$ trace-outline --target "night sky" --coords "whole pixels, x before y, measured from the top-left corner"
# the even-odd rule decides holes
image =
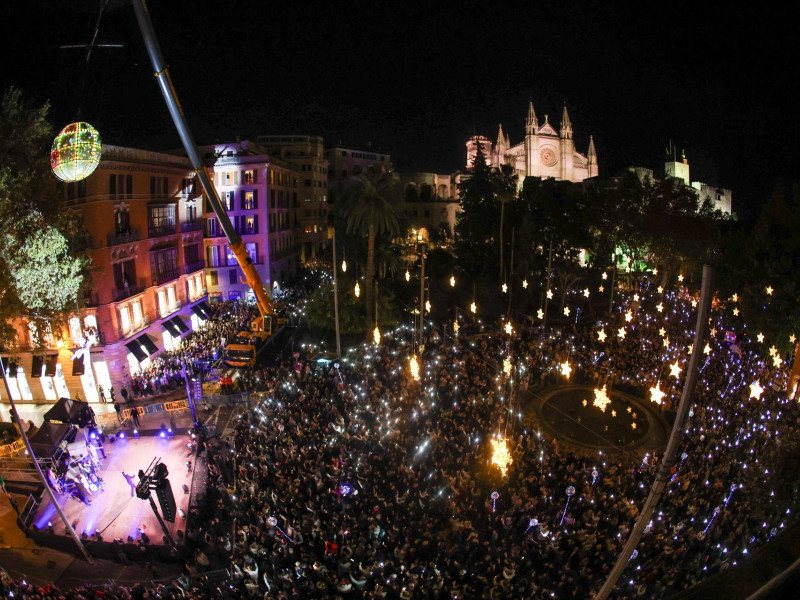
[[[323,135],[327,144],[342,144],[391,152],[398,170],[450,172],[464,165],[466,139],[475,132],[496,139],[499,122],[514,143],[521,142],[528,100],[532,99],[541,123],[546,113],[557,127],[564,102],[569,108],[579,152],[586,152],[589,134],[594,134],[602,176],[615,174],[630,164],[659,167],[669,140],[686,151],[694,178],[734,189],[734,210],[744,213],[761,203],[778,180],[800,180],[800,122],[796,115],[797,44],[795,38],[797,10],[752,3],[719,11],[674,3],[457,2],[315,2],[150,0],[149,6],[164,55],[196,139],[203,143],[281,133]],[[95,49],[86,71],[86,50],[60,49],[61,44],[87,43],[91,39],[101,0],[16,0],[3,3],[0,38],[4,51],[1,69],[3,86],[17,85],[34,101],[50,99],[58,127],[79,118],[95,123],[107,143],[156,149],[177,148],[180,144],[158,91],[130,3],[110,0],[101,24],[97,42],[125,44],[121,49]]]

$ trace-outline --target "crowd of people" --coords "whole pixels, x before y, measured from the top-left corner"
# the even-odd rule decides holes
[[[572,382],[623,389],[647,398],[653,385],[666,393],[658,410],[673,415],[680,397],[692,342],[696,301],[684,292],[663,293],[630,291],[604,323],[554,322],[546,331],[520,323],[510,332],[461,317],[457,335],[452,324],[429,332],[423,349],[419,349],[419,381],[408,366],[415,347],[404,327],[384,334],[381,345],[363,345],[336,363],[299,362],[293,357],[262,369],[260,403],[241,417],[231,435],[208,448],[208,485],[187,532],[187,577],[176,589],[148,590],[152,597],[224,598],[461,599],[588,598],[600,588],[628,538],[661,462],[657,453],[632,461],[628,453],[604,454],[558,444],[534,411],[535,397],[554,383],[567,383],[558,365],[572,363]],[[728,306],[716,306],[688,419],[665,493],[615,591],[616,599],[663,598],[741,562],[792,522],[797,509],[795,461],[785,460],[798,452],[800,411],[786,389],[790,365],[737,331]],[[491,461],[493,435],[506,440],[512,460],[505,475]],[[223,584],[202,579],[203,571],[228,567],[231,577]],[[682,374],[667,374],[672,363],[682,368]],[[511,376],[503,372],[506,359],[512,363]]]

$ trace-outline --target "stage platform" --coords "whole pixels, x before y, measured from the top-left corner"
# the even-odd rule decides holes
[[[146,534],[148,546],[164,546],[163,531],[148,501],[137,498],[124,474],[133,475],[132,484],[138,483],[138,471],[147,469],[153,459],[158,457],[167,467],[177,509],[174,523],[165,522],[174,541],[180,546],[183,542],[190,502],[190,493],[184,492],[183,484],[191,492],[196,457],[191,457],[192,469],[186,468],[189,435],[184,434],[169,438],[141,435],[139,439],[129,436],[111,443],[107,439],[104,445],[105,459],[101,459],[100,476],[104,482],[103,488],[89,497],[91,506],[66,494],[56,497],[64,513],[79,535],[84,534],[93,541],[97,541],[98,532],[104,544],[120,540],[125,544],[133,543],[146,542],[141,533]],[[70,536],[46,493],[41,503],[30,522],[40,533],[37,538],[53,537]],[[161,513],[155,491],[151,491],[152,496]]]

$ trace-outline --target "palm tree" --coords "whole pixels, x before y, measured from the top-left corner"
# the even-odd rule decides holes
[[[369,172],[360,174],[352,178],[352,183],[345,192],[345,200],[344,213],[347,233],[355,233],[367,237],[367,257],[365,291],[367,311],[367,330],[373,324],[374,318],[375,236],[387,234],[390,238],[399,234],[399,222],[394,202],[397,194],[396,183],[390,172],[383,170],[379,172]]]

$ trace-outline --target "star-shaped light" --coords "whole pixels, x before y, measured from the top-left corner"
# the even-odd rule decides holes
[[[564,316],[569,316],[570,314],[570,308],[567,306],[565,306],[563,312]]]
[[[354,290],[354,294],[356,298],[359,298],[360,296],[360,286],[358,282],[356,282],[355,285]]]
[[[627,311],[625,314],[625,318],[626,322],[631,322],[633,318],[633,315],[631,311]]]
[[[585,288],[583,292],[583,294],[587,299],[590,295],[590,290],[587,288]]]
[[[778,354],[778,350],[777,349],[773,344],[769,349],[768,351],[770,356],[773,357],[777,355]]]
[[[656,404],[660,405],[665,394],[665,392],[661,391],[658,382],[656,385],[650,388],[650,400]]]
[[[624,339],[626,334],[625,329],[621,327],[620,329],[619,327],[617,334],[620,339]]]
[[[601,276],[602,279],[605,280],[607,279],[607,273],[605,272],[603,272]]]
[[[663,288],[662,286],[658,286],[657,290],[659,294],[663,293]]]
[[[638,302],[640,299],[640,297],[638,293],[635,293],[633,297],[634,302]]]
[[[588,402],[585,398],[582,402],[582,404],[585,408],[588,404]]]
[[[613,410],[611,411],[611,415],[614,419],[617,415],[617,414],[615,410]]]
[[[706,344],[704,348],[704,352],[706,355],[710,355],[711,352],[711,348],[709,344]]]
[[[410,280],[410,273],[408,269],[407,269],[405,273],[405,279],[408,283]]]
[[[690,344],[687,349],[688,354],[690,354],[690,356],[693,352],[693,344]]]
[[[779,368],[782,364],[783,362],[779,355],[775,355],[773,358],[773,363],[774,367]]]
[[[544,313],[542,309],[538,309],[537,312],[537,316],[540,320],[543,319],[544,315]]]
[[[658,269],[656,268],[654,268],[653,271],[652,270],[654,276],[657,276],[658,272]]]
[[[773,290],[772,286],[767,286],[765,289],[765,291],[767,295],[772,295],[774,290]]]
[[[506,357],[503,362],[503,369],[504,373],[508,378],[511,374],[512,370],[512,365],[510,357]]]
[[[455,321],[453,325],[454,330],[454,334],[457,336],[459,332],[460,327],[458,321]]]
[[[553,298],[553,295],[552,290],[548,289],[546,293],[546,296],[548,299],[549,300]]]
[[[659,313],[663,312],[663,308],[664,308],[662,303],[660,303],[656,305],[656,308]]]
[[[428,313],[430,313],[431,309],[431,304],[429,300],[426,300],[425,305],[425,311]]]
[[[604,342],[606,339],[606,334],[604,330],[605,329],[601,329],[597,332],[598,338],[601,342]]]
[[[342,272],[346,272],[347,268],[347,265],[346,260],[343,260],[341,264],[341,266]]]
[[[716,335],[717,331],[715,328],[711,328],[709,333],[712,337]]]
[[[734,316],[738,316],[740,311],[739,310],[738,308],[734,308],[733,310],[733,314]]]
[[[600,285],[598,289],[599,292],[602,293],[604,292],[604,286],[602,285]]]
[[[451,287],[455,287],[456,281],[454,276],[452,274],[449,280],[449,282]]]
[[[761,395],[764,390],[758,381],[759,380],[755,380],[749,387],[750,391],[750,399],[760,399]]]
[[[764,334],[760,332],[756,336],[759,343],[763,343],[765,338]]]
[[[737,293],[734,293],[731,298],[731,299],[734,303],[739,301],[738,300],[739,298]]]
[[[507,322],[505,326],[505,330],[506,334],[511,335],[513,331],[513,330],[512,326],[510,322]]]
[[[568,379],[570,378],[571,372],[571,368],[568,361],[564,361],[566,362],[561,363],[560,368],[562,376],[563,375]]]
[[[634,431],[637,427],[637,424],[634,422],[631,423],[631,427]]]
[[[476,313],[477,309],[477,306],[475,302],[473,301],[470,305],[470,310],[472,313]]]
[[[492,452],[492,457],[491,462],[498,466],[503,476],[505,476],[508,469],[508,465],[513,462],[506,440],[501,437],[497,437],[491,440]]]
[[[503,293],[507,293],[508,289],[508,287],[506,283],[504,282],[501,287]]]
[[[381,336],[380,331],[378,326],[376,324],[376,326],[373,331],[373,340],[376,345],[379,345],[380,343]]]
[[[527,279],[525,279],[522,281],[522,285],[523,289],[527,289],[528,285]]]
[[[670,366],[670,375],[674,377],[678,378],[682,370],[677,360],[672,364]]]
[[[796,343],[796,339],[797,339],[795,334],[791,334],[789,337],[789,341],[793,344]]]
[[[627,412],[630,413],[632,412],[632,407],[628,406],[627,408]]]
[[[679,282],[683,282],[684,278],[685,277],[681,274],[678,275],[678,280]]]
[[[661,337],[665,337],[666,333],[666,331],[662,326],[659,330],[659,334]]]
[[[691,304],[693,308],[696,308],[697,306],[697,301],[694,297],[691,301]]]
[[[594,398],[593,405],[599,408],[605,413],[607,407],[610,402],[610,399],[607,394],[606,389],[606,385],[604,385],[602,389],[594,389]]]
[[[666,337],[661,341],[663,342],[663,346],[668,348],[669,346],[669,339],[670,338]]]

